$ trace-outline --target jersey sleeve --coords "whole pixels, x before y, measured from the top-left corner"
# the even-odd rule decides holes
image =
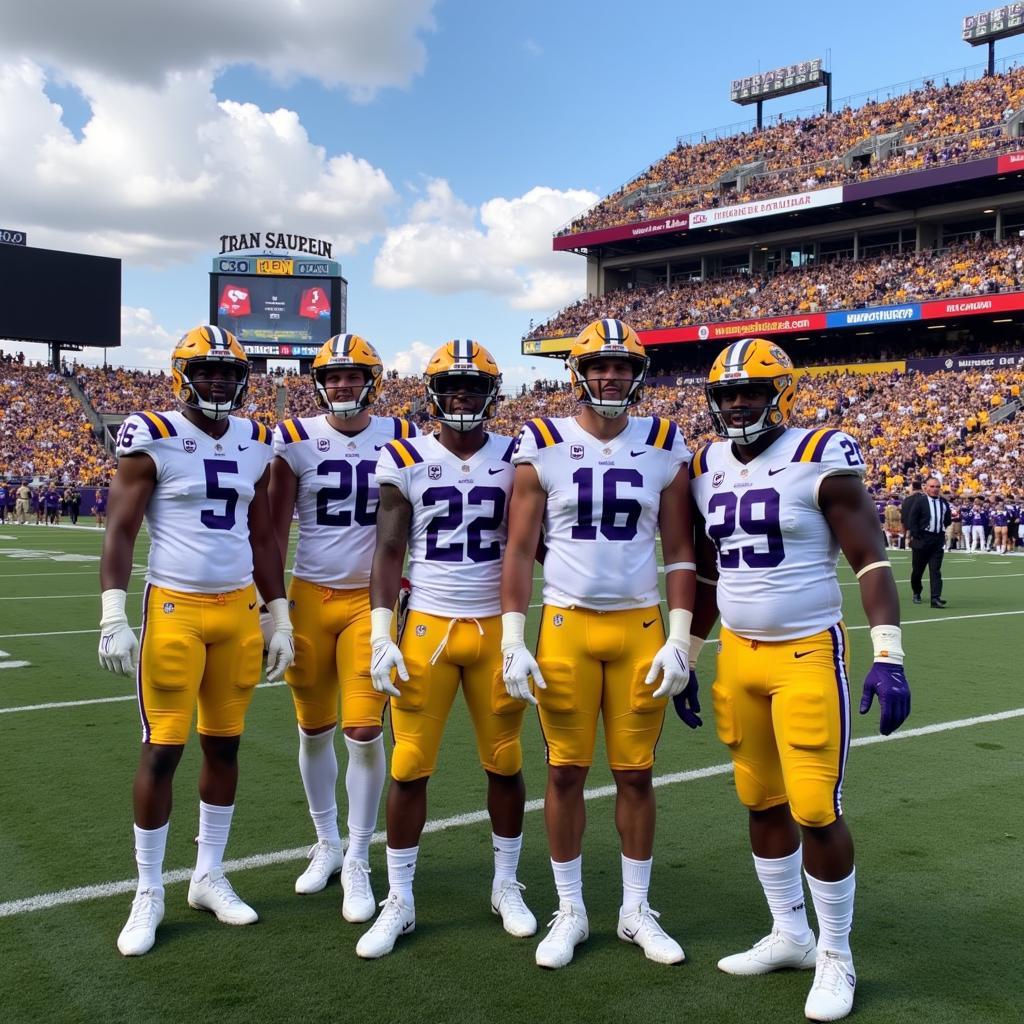
[[[860,445],[852,436],[842,431],[836,430],[818,442],[821,448],[819,477],[838,475],[856,475],[863,478],[866,468]]]
[[[396,487],[406,500],[410,500],[409,476],[408,467],[416,463],[410,460],[410,448],[399,441],[391,441],[383,447],[378,458],[375,474],[378,485],[390,484]]]
[[[534,466],[542,486],[546,489],[542,475],[542,461],[540,457],[541,447],[538,441],[536,429],[531,421],[525,424],[514,443],[511,458],[512,466],[524,465],[528,464]]]
[[[160,454],[160,442],[168,438],[176,436],[176,431],[171,421],[160,413],[144,412],[130,415],[121,423],[116,440],[116,454],[118,458],[143,453],[151,457],[159,470],[161,465]]]
[[[670,450],[670,465],[668,482],[672,481],[676,476],[681,466],[690,464],[694,455],[686,443],[681,430],[677,429]]]
[[[272,455],[283,459],[295,476],[300,476],[298,449],[284,422],[280,422],[274,428],[272,434]]]

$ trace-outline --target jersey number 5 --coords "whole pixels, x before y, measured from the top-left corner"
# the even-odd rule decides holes
[[[238,465],[236,461],[207,459],[203,462],[206,480],[206,496],[211,499],[225,501],[224,512],[219,514],[212,509],[201,509],[200,519],[203,525],[210,530],[232,530],[235,524],[235,511],[239,495],[235,488],[220,486],[220,474],[238,474]]]
[[[785,554],[779,516],[779,493],[773,488],[747,490],[738,498],[734,492],[723,492],[712,495],[708,505],[707,534],[717,547],[720,567],[724,569],[739,569],[741,557],[747,567],[759,569],[776,567],[783,561]],[[739,545],[723,549],[723,542],[735,532],[737,525],[750,538],[764,537],[767,542],[767,551],[755,545]],[[722,509],[722,520],[712,522],[711,515]]]

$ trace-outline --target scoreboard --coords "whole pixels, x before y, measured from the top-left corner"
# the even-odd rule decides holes
[[[304,257],[269,255],[215,256],[210,275],[210,323],[232,331],[250,357],[311,359],[328,338],[345,330],[347,319],[347,281],[342,277],[340,265],[333,260]]]
[[[827,73],[820,58],[737,79],[731,81],[730,96],[732,101],[742,105],[749,104],[825,85]]]
[[[963,19],[962,39],[973,46],[979,45],[1024,32],[1024,3],[1014,3],[968,16]]]

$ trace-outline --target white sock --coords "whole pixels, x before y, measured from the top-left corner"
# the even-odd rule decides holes
[[[226,806],[210,805],[200,800],[200,811],[197,862],[193,874],[193,880],[197,881],[213,870],[221,867],[224,853],[227,844],[234,809],[234,805]]]
[[[849,937],[852,927],[855,890],[855,869],[844,879],[833,882],[817,880],[807,873],[806,877],[814,905],[819,927],[818,949],[832,950],[847,957],[851,955]]]
[[[325,732],[312,735],[308,734],[299,727],[299,767],[311,817],[314,823],[318,840],[327,840],[340,848],[341,840],[337,820],[336,792],[338,765],[333,741],[336,727]]]
[[[380,801],[386,775],[386,761],[383,738],[381,734],[370,741],[358,741],[346,736],[345,741],[348,751],[348,763],[345,782],[348,800],[348,822],[349,844],[346,856],[363,861],[369,861],[369,843],[376,825]]]
[[[388,846],[386,850],[387,867],[390,893],[398,895],[408,906],[414,906],[413,885],[418,854],[418,846],[405,849],[396,850]]]
[[[622,903],[621,912],[624,916],[634,911],[643,903],[647,903],[653,859],[652,858],[642,861],[632,859],[621,854],[622,888]]]
[[[157,890],[162,893],[164,889],[162,878],[162,869],[169,827],[169,822],[155,830],[145,830],[134,824],[135,858],[138,869],[138,892],[148,889]]]
[[[755,869],[777,929],[796,943],[805,943],[812,937],[807,918],[805,898],[801,874],[802,860],[802,848],[798,847],[795,852],[785,857],[768,859],[753,855]]]
[[[523,839],[522,834],[512,838],[498,836],[492,832],[492,841],[494,856],[494,876],[491,889],[497,888],[505,880],[514,880],[516,877]]]
[[[557,893],[560,901],[568,901],[574,904],[580,910],[584,909],[582,890],[582,855],[570,861],[564,862],[551,861]]]

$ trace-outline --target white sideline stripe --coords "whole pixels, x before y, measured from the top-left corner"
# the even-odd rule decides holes
[[[136,694],[72,701],[55,702],[32,705],[0,708],[0,714],[8,714],[12,713],[86,706],[93,705],[137,700]],[[274,682],[266,682],[258,684],[256,688],[272,688],[286,685],[284,680]],[[29,662],[22,662],[18,665],[29,665]],[[0,668],[5,667],[1,662]]]
[[[98,598],[99,594],[96,590],[85,594],[53,594],[29,596],[8,596],[0,597],[0,600],[5,601],[44,600],[53,599],[71,599]],[[144,589],[139,591],[126,591],[128,597],[138,596],[144,593]]]
[[[137,886],[136,878],[54,892],[0,903],[0,918],[14,916],[133,892]],[[907,739],[1017,718],[1024,717],[1024,707],[1006,711],[925,726],[885,736],[878,735],[852,740],[853,747]],[[309,845],[231,860],[224,863],[224,872],[234,872],[305,859],[308,855]],[[660,787],[704,779],[729,773],[733,768],[730,762],[687,771],[662,775],[653,779],[654,787]],[[423,832],[428,834],[487,821],[489,816],[485,809],[426,822]],[[190,880],[192,868],[164,871],[164,886]],[[595,800],[615,795],[615,785],[608,785],[583,791],[585,800]],[[531,812],[542,809],[544,800],[534,799],[526,803],[525,810]],[[386,841],[386,832],[374,832],[371,844],[380,844]]]
[[[136,699],[135,694],[117,697],[92,699],[0,708],[0,715],[18,712],[88,706],[93,704],[117,702]],[[929,624],[961,620],[1020,615],[1024,614],[1024,610],[937,617],[918,620],[904,620],[901,625]],[[21,637],[58,636],[85,633],[99,633],[98,629],[74,631],[68,633],[41,633],[1,635],[0,639]],[[857,631],[869,629],[870,625],[860,625],[848,626],[846,631]],[[259,688],[282,686],[283,682],[257,684]],[[719,639],[717,635],[707,638],[711,642]]]

